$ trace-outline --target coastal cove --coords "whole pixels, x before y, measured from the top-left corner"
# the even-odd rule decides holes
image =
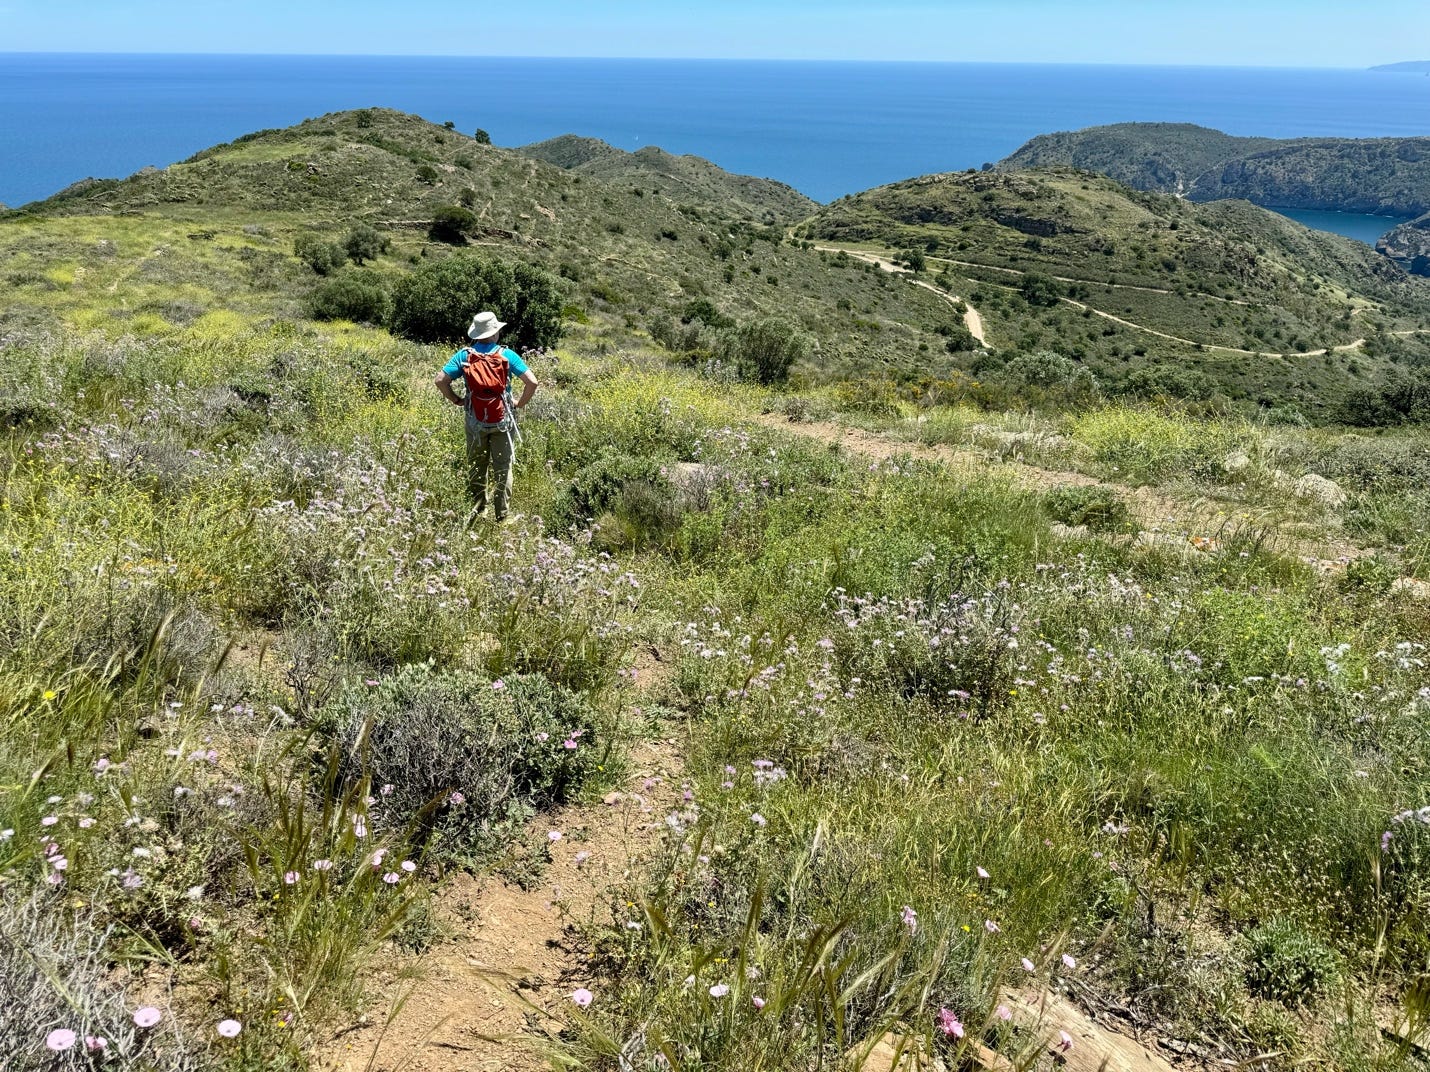
[[[1426,134],[1430,81],[1355,70],[981,64],[480,58],[11,54],[0,55],[0,202],[13,206],[47,196],[84,177],[121,177],[146,166],[166,166],[216,142],[343,108],[382,105],[453,123],[461,130],[487,129],[499,145],[515,146],[571,132],[601,138],[626,151],[648,145],[707,157],[729,170],[782,180],[821,202],[918,174],[966,169],[1001,159],[1035,134],[1131,120],[1195,122],[1240,135],[1365,137]],[[478,62],[485,77],[471,77]]]
[[[1406,222],[1406,218],[1319,210],[1274,207],[1273,211],[1313,229],[1341,235],[1374,246],[1379,239],[1400,224]]]

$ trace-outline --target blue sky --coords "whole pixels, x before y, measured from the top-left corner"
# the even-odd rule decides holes
[[[1166,0],[909,0],[857,3],[846,0],[714,0],[698,5],[675,0],[389,0],[232,0],[206,3],[202,0],[0,0],[0,51],[194,52],[884,59],[1299,66],[1357,66],[1430,57],[1430,3],[1420,0],[1372,0],[1353,9],[1347,0],[1200,0],[1196,4]]]

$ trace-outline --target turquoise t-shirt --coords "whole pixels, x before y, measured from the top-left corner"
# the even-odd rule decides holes
[[[469,348],[478,353],[486,354],[500,348],[509,363],[510,375],[520,376],[528,372],[528,367],[520,356],[512,350],[490,343],[472,342]],[[461,379],[467,346],[455,353],[443,369],[443,374],[454,381]]]

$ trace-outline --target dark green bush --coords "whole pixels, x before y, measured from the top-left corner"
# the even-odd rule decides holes
[[[421,164],[414,175],[419,182],[429,185],[436,185],[439,180],[439,174],[435,168],[429,164]]]
[[[1122,533],[1136,532],[1138,527],[1127,505],[1113,488],[1091,485],[1058,488],[1050,492],[1043,501],[1044,510],[1054,520],[1070,526],[1085,526],[1093,532]]]
[[[433,240],[458,245],[465,244],[467,236],[476,226],[477,218],[470,210],[459,205],[443,207],[437,210],[429,227],[429,235]]]
[[[330,242],[314,234],[301,234],[294,240],[294,254],[319,275],[327,275],[341,267],[347,260],[346,251],[336,243]]]
[[[1256,995],[1275,999],[1289,1006],[1309,1003],[1329,988],[1339,976],[1339,963],[1335,953],[1317,941],[1289,919],[1277,918],[1257,927],[1247,934],[1248,960],[1246,979],[1248,989]]]
[[[580,696],[537,675],[519,675],[497,680],[471,672],[439,672],[424,664],[406,666],[377,685],[348,687],[323,711],[318,728],[339,745],[341,774],[350,781],[370,778],[373,823],[384,830],[415,828],[439,858],[474,862],[499,845],[534,812],[569,802],[595,770],[598,762],[594,710]]]
[[[719,356],[733,366],[742,379],[769,385],[785,382],[793,365],[808,358],[814,347],[814,340],[791,323],[780,318],[772,317],[742,325],[723,334],[718,348]]]
[[[502,342],[516,349],[554,346],[560,339],[562,301],[555,279],[544,271],[525,264],[512,265],[473,254],[463,253],[425,263],[398,283],[394,291],[390,328],[394,333],[419,342],[457,341],[462,337],[473,313],[488,308],[510,324]]]
[[[318,320],[345,320],[378,324],[385,322],[389,314],[391,300],[380,279],[370,273],[354,271],[338,276],[319,285],[309,296],[307,304],[309,317]]]
[[[358,265],[362,265],[365,261],[374,259],[390,250],[390,239],[369,226],[360,223],[350,230],[344,240],[344,248],[348,258]]]
[[[657,462],[649,458],[609,453],[584,466],[576,475],[557,503],[556,515],[567,524],[579,524],[608,514],[644,533],[664,532],[678,521],[676,490]]]

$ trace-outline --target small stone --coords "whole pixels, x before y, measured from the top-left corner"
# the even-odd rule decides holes
[[[1314,473],[1308,473],[1296,481],[1294,488],[1295,495],[1301,499],[1316,501],[1329,508],[1338,508],[1344,505],[1347,500],[1346,492],[1334,481]]]
[[[619,791],[613,791],[603,796],[603,803],[613,807],[622,803],[625,799],[625,795]]]

